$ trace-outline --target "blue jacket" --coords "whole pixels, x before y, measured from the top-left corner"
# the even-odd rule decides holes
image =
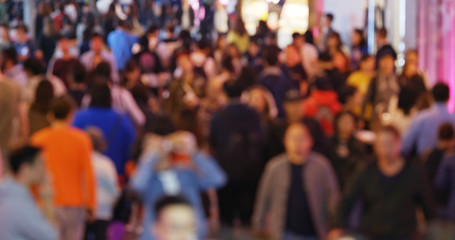
[[[83,130],[90,126],[93,126],[101,129],[106,140],[107,148],[104,153],[114,161],[118,174],[123,175],[125,163],[131,158],[131,149],[136,135],[134,127],[127,115],[121,115],[111,108],[106,108],[90,107],[88,108],[79,110],[76,114],[73,124],[73,126],[77,127]]]
[[[131,51],[133,44],[137,42],[138,38],[137,37],[119,29],[118,29],[108,34],[107,42],[112,51],[115,58],[117,64],[118,70],[123,70],[128,60],[133,56]]]
[[[184,197],[191,203],[195,210],[198,222],[198,231],[199,239],[204,239],[207,234],[207,228],[205,224],[205,219],[203,206],[200,197],[201,191],[205,191],[211,188],[218,188],[225,184],[226,178],[224,173],[213,158],[201,152],[194,154],[192,159],[194,164],[198,170],[197,172],[184,168],[178,168],[172,169],[177,176],[180,187],[180,194]],[[154,239],[149,230],[155,218],[154,207],[155,202],[160,198],[166,195],[162,184],[158,175],[154,168],[159,159],[158,154],[149,154],[142,157],[137,170],[131,181],[131,187],[142,196],[142,199],[145,206],[145,212],[144,231],[140,239],[143,240],[152,240]]]

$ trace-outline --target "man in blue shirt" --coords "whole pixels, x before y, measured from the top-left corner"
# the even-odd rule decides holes
[[[43,185],[45,178],[45,168],[40,149],[29,146],[25,146],[11,152],[9,159],[9,163],[12,175],[1,182],[0,187],[0,239],[14,239],[18,240],[22,239],[35,240],[57,240],[57,231],[48,221],[52,221],[53,215],[51,207],[52,196],[49,185]],[[36,185],[41,185],[41,199],[43,204],[43,213],[38,209],[30,189]]]
[[[408,155],[412,154],[414,149],[419,157],[427,151],[436,147],[437,142],[437,134],[439,126],[444,123],[450,123],[455,127],[455,116],[447,111],[447,103],[449,99],[449,87],[443,83],[437,83],[432,90],[432,94],[435,102],[431,108],[422,111],[415,116],[404,136],[402,150],[403,154]]]
[[[120,21],[119,25],[116,30],[112,32],[108,35],[107,42],[112,51],[118,66],[118,70],[123,71],[127,62],[132,56],[132,50],[133,44],[137,42],[137,36],[131,35],[128,31],[129,27],[129,23],[125,21]]]

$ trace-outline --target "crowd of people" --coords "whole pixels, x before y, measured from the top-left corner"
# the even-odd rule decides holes
[[[325,14],[316,30],[292,34],[292,43],[281,50],[277,45],[277,34],[262,21],[253,37],[249,35],[241,18],[228,15],[222,3],[199,6],[206,10],[203,19],[188,2],[157,5],[154,1],[145,0],[125,6],[114,0],[104,12],[74,1],[39,1],[34,33],[28,33],[28,27],[19,21],[14,25],[0,24],[0,142],[2,177],[0,188],[0,239],[23,239],[56,240],[131,239],[154,240],[234,239],[334,240],[349,236],[353,239],[391,240],[455,239],[451,223],[455,220],[455,116],[448,111],[450,88],[442,81],[430,81],[418,67],[418,51],[408,50],[401,70],[396,67],[397,54],[388,41],[386,29],[377,29],[375,38],[378,46],[375,56],[368,54],[364,30],[354,29],[350,44],[344,44],[332,24],[335,15]]]

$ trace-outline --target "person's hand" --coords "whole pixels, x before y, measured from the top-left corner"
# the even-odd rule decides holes
[[[87,208],[86,211],[86,221],[90,223],[92,223],[96,220],[95,215],[93,210],[89,208]]]
[[[337,240],[344,236],[345,234],[345,233],[344,229],[338,228],[334,228],[329,231],[327,235],[326,240]]]
[[[195,137],[192,133],[185,131],[178,131],[167,136],[166,139],[170,142],[172,143],[172,152],[175,153],[183,155],[192,156],[197,152],[197,142]]]
[[[40,197],[43,201],[50,201],[53,199],[54,193],[52,186],[50,177],[48,176],[46,176],[42,183],[39,187],[39,191]]]
[[[219,231],[220,227],[219,210],[217,206],[211,206],[209,210],[209,224],[210,232],[215,234]]]
[[[156,134],[148,134],[144,136],[143,143],[142,148],[143,146],[143,153],[150,154],[157,153],[161,151],[162,151],[163,141],[163,137],[160,136]]]

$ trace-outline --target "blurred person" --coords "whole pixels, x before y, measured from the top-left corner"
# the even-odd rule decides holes
[[[223,87],[229,99],[228,104],[214,115],[211,122],[210,129],[209,143],[215,158],[225,172],[229,180],[226,186],[218,190],[221,223],[225,226],[230,227],[249,226],[253,207],[255,194],[254,192],[257,186],[264,163],[263,149],[265,132],[260,116],[256,111],[245,104],[240,102],[240,98],[243,88],[241,84],[233,80],[226,82]]]
[[[340,101],[340,102],[343,106],[343,111],[347,111],[353,113],[356,117],[357,118],[360,116],[364,99],[364,97],[359,90],[355,87],[348,85],[343,88],[341,96],[339,97]],[[370,119],[369,118],[371,114],[371,108],[367,106],[366,112],[364,115],[365,120],[366,119]]]
[[[379,67],[380,61],[384,56],[392,56],[394,62],[397,58],[397,54],[393,47],[388,42],[388,38],[387,40],[388,35],[386,28],[382,28],[377,30],[375,36],[377,44],[376,61],[377,67]]]
[[[8,22],[9,18],[9,14],[8,12],[6,0],[2,0],[1,2],[0,0],[0,21],[1,23]]]
[[[53,201],[56,207],[55,216],[59,231],[59,238],[64,239],[82,239],[84,232],[84,223],[86,218],[91,219],[94,211],[96,210],[96,188],[94,174],[90,156],[92,149],[92,145],[89,136],[85,133],[70,126],[73,114],[73,104],[68,97],[62,97],[54,100],[52,104],[51,111],[49,115],[51,126],[43,129],[31,136],[30,141],[32,145],[42,148],[46,158],[45,162],[47,171],[51,174],[52,184],[55,194]]]
[[[231,56],[225,56],[222,61],[221,65],[221,69],[220,73],[209,80],[207,88],[207,98],[211,101],[213,101],[211,105],[214,104],[213,108],[218,109],[225,104],[227,100],[226,97],[223,93],[223,87],[224,83],[230,80],[235,78],[235,70]]]
[[[197,70],[201,72],[201,75],[205,75],[208,79],[214,76],[215,72],[216,63],[212,56],[210,56],[211,51],[211,47],[210,42],[204,39],[201,39],[197,44],[197,46],[195,50],[190,53],[190,58],[194,66]]]
[[[350,52],[348,47],[342,43],[339,33],[333,33],[328,36],[326,44],[325,51],[329,53],[333,57],[337,51],[341,51],[345,56],[350,56]]]
[[[34,36],[35,36],[39,39],[43,33],[43,29],[45,24],[46,19],[50,19],[53,21],[50,17],[52,10],[50,3],[46,2],[39,2],[38,5],[37,9],[37,13],[34,24],[35,24],[34,30],[35,30]]]
[[[292,38],[293,36],[293,44],[299,49],[301,56],[303,66],[309,78],[313,77],[317,72],[318,51],[316,47],[312,44],[305,41],[304,36],[303,36],[298,33],[293,33]]]
[[[152,24],[147,31],[144,36],[140,37],[137,43],[140,49],[137,52],[133,51],[134,57],[140,66],[143,73],[146,74],[157,74],[163,71],[165,67],[169,66],[169,61],[171,52],[169,51],[164,43],[160,41],[160,29]]]
[[[347,56],[343,52],[338,50],[339,51],[335,51],[333,55],[332,60],[334,68],[338,70],[338,71],[341,75],[343,79],[343,82],[346,82],[346,80],[350,74],[351,68],[350,70],[349,60]]]
[[[176,17],[178,21],[178,24],[182,30],[191,30],[194,25],[195,15],[194,11],[192,7],[188,1],[182,0],[176,13]]]
[[[240,75],[240,73],[243,67],[242,61],[241,57],[242,55],[239,50],[239,49],[235,43],[229,43],[226,47],[224,52],[223,57],[229,56],[233,59],[232,60],[234,66],[235,72],[236,75]]]
[[[104,61],[100,63],[92,73],[95,79],[103,83],[107,83],[111,91],[110,95],[112,99],[111,102],[112,108],[122,114],[127,114],[128,116],[138,128],[144,125],[146,119],[144,114],[136,103],[131,93],[121,85],[113,82],[111,78],[110,78],[112,70],[109,63]],[[82,103],[84,107],[88,106],[90,103],[91,97],[92,96],[88,95],[83,98]]]
[[[91,154],[92,163],[95,174],[97,187],[96,188],[97,204],[96,211],[94,215],[95,222],[89,222],[86,224],[85,239],[91,239],[102,240],[107,238],[107,232],[108,226],[112,218],[114,206],[120,194],[118,183],[118,178],[116,170],[112,160],[103,154],[106,144],[102,131],[98,128],[94,127],[89,127],[85,130],[90,137],[93,145],[93,150]]]
[[[110,51],[104,50],[105,45],[104,40],[101,35],[93,34],[90,41],[90,51],[87,52],[81,55],[80,60],[85,67],[87,71],[91,71],[97,67],[99,63],[104,61],[109,63],[111,67],[111,73],[110,77],[114,83],[119,83],[119,76],[118,72],[117,63],[114,56]]]
[[[359,63],[364,55],[368,54],[368,48],[366,38],[365,40],[363,29],[359,29],[357,28],[352,32],[351,39],[351,53],[350,57],[351,63],[350,61],[350,66],[352,69],[356,69],[358,67]]]
[[[414,151],[418,157],[419,156],[432,149],[437,146],[437,133],[439,126],[443,123],[448,122],[455,126],[455,116],[449,113],[447,109],[447,103],[449,99],[449,87],[444,83],[437,83],[432,90],[433,98],[435,102],[431,107],[418,113],[412,120],[403,138],[403,145],[402,152],[406,155],[413,155]]]
[[[329,222],[331,215],[335,210],[339,197],[339,190],[335,174],[329,162],[325,157],[311,151],[313,143],[310,131],[304,123],[293,123],[287,128],[284,140],[286,153],[276,157],[268,163],[261,180],[258,190],[253,218],[253,229],[260,232],[267,231],[272,239],[324,239],[329,229]],[[270,213],[274,218],[266,218]]]
[[[250,43],[249,43],[247,52],[243,55],[243,65],[250,65],[254,67],[259,67],[261,64],[261,47],[259,44],[259,39],[255,38],[256,37],[251,37],[250,39]]]
[[[240,53],[242,54],[246,52],[248,48],[249,42],[249,36],[245,28],[245,24],[241,18],[237,18],[232,29],[229,32],[227,36],[227,42],[230,43],[234,43],[237,47]]]
[[[199,150],[196,145],[196,139],[191,133],[180,131],[169,135],[164,138],[156,135],[150,135],[144,139],[143,143],[145,148],[139,162],[139,165],[131,181],[131,186],[133,190],[140,194],[144,207],[145,220],[144,221],[144,229],[147,229],[150,225],[154,225],[158,215],[153,208],[160,198],[167,195],[181,195],[188,199],[195,210],[195,216],[198,224],[194,226],[197,233],[197,239],[204,239],[207,235],[207,229],[202,204],[200,197],[200,192],[212,188],[216,188],[221,186],[225,183],[226,179],[225,175],[214,159]],[[146,240],[155,239],[149,231],[144,231],[140,239]]]
[[[398,96],[391,99],[388,110],[388,116],[382,120],[382,123],[386,125],[391,125],[396,127],[400,132],[400,134],[404,134],[408,128],[413,118],[417,114],[418,110],[415,105],[419,96],[414,94],[416,93],[408,88],[402,88],[399,93]]]
[[[9,28],[8,24],[6,23],[0,23],[0,49],[4,49],[12,46],[12,43],[10,39]]]
[[[48,80],[52,84],[53,90],[53,94],[55,97],[59,97],[65,94],[67,90],[65,86],[61,80],[56,77],[49,74],[46,75],[44,66],[42,64],[38,59],[34,58],[29,58],[24,61],[23,68],[27,75],[28,81],[23,90],[24,98],[26,102],[30,103],[34,101],[35,94],[37,87],[40,82],[44,80]]]
[[[18,55],[18,59],[21,63],[22,62],[29,57],[33,57],[35,56],[36,46],[33,40],[27,35],[28,31],[27,25],[23,24],[18,24],[15,28],[15,34],[16,32],[15,38],[13,42],[13,45]]]
[[[271,93],[264,87],[260,85],[254,85],[246,90],[242,95],[242,101],[248,104],[252,108],[258,112],[262,118],[264,123],[270,124],[277,117],[278,111],[273,97]]]
[[[150,96],[149,91],[141,80],[142,76],[140,67],[134,59],[130,59],[126,64],[124,72],[124,82],[123,84],[127,90],[129,90],[139,108],[145,113],[147,112],[150,107]]]
[[[229,16],[225,6],[222,4],[220,0],[216,0],[216,10],[214,16],[214,26],[215,30],[218,34],[218,36],[223,35],[228,33],[229,29]]]
[[[111,50],[116,62],[119,71],[123,71],[127,62],[132,56],[132,49],[133,45],[137,42],[138,38],[130,33],[130,24],[125,21],[120,21],[118,25],[115,30],[110,33],[107,38],[107,43]]]
[[[215,44],[213,52],[213,56],[217,66],[217,73],[221,68],[221,64],[222,60],[226,57],[224,55],[227,44],[226,35],[219,35],[217,39]]]
[[[403,90],[405,88],[413,92],[414,95],[418,98],[427,91],[424,79],[423,78],[419,73],[418,70],[418,65],[416,64],[410,63],[404,64],[402,74],[399,79],[400,86]]]
[[[363,119],[365,111],[367,104],[371,104],[373,108],[372,117],[371,116],[370,126],[373,130],[381,125],[381,121],[384,116],[384,113],[387,113],[390,100],[398,95],[400,90],[400,86],[395,72],[394,59],[392,55],[385,55],[380,59],[378,71],[375,77],[369,82],[368,90],[363,103],[361,117]]]
[[[279,62],[278,55],[280,51],[277,46],[272,46],[267,48],[262,51],[262,56],[264,63],[264,68],[260,74],[260,84],[264,86],[271,92],[274,97],[278,110],[278,117],[283,118],[285,114],[284,112],[283,103],[285,94],[288,90],[296,88],[291,79],[284,74],[280,67]]]
[[[43,53],[43,59],[46,64],[47,65],[51,59],[55,51],[57,43],[59,38],[59,34],[55,26],[55,25],[54,21],[50,18],[45,18],[43,23],[44,23],[42,32],[37,39],[38,39],[37,44],[38,49]]]
[[[319,47],[320,51],[326,51],[327,42],[329,37],[330,36],[337,32],[332,28],[332,24],[334,20],[334,15],[331,13],[324,13],[326,14],[322,17],[322,21],[321,25],[322,29],[321,28],[322,34],[322,38],[319,44]]]
[[[40,149],[26,145],[10,152],[9,163],[11,175],[2,180],[0,188],[0,239],[58,240],[58,235],[56,230],[53,225],[55,221],[53,214],[52,201],[52,189],[46,179],[45,161],[47,161],[42,154]],[[39,189],[39,195],[42,205],[41,211],[35,201],[34,194],[32,189],[38,187]]]
[[[345,190],[339,205],[333,226],[339,228],[345,228],[350,214],[357,201],[361,200],[364,206],[362,213],[361,228],[361,232],[372,239],[417,239],[417,222],[416,211],[418,207],[422,208],[426,221],[431,220],[434,215],[433,201],[428,182],[420,166],[414,162],[406,159],[400,155],[401,143],[399,132],[394,127],[384,127],[376,132],[377,136],[374,145],[376,160],[368,165],[354,176],[352,180]],[[328,239],[339,239],[335,237],[342,234],[342,229],[333,229]]]
[[[333,58],[330,54],[326,52],[323,52],[319,54],[317,74],[313,77],[312,81],[310,83],[309,90],[310,92],[313,87],[311,86],[314,85],[316,76],[317,77],[324,77],[330,80],[330,82],[332,85],[333,89],[337,92],[338,96],[340,96],[342,90],[346,84],[346,79],[344,75],[336,68],[335,69]]]
[[[194,208],[190,202],[184,198],[179,196],[165,196],[158,200],[154,207],[154,211],[156,214],[154,223],[151,227],[151,231],[156,240],[192,240],[197,238],[197,220]]]
[[[284,65],[281,67],[283,71],[292,81],[293,88],[300,89],[300,91],[304,93],[308,91],[308,77],[306,72],[303,67],[302,62],[301,56],[297,47],[293,45],[289,45],[284,51],[285,56]]]
[[[333,126],[335,117],[342,109],[342,105],[338,102],[338,98],[337,94],[334,90],[332,85],[327,77],[316,77],[314,87],[311,91],[310,95],[304,100],[302,109],[304,116],[308,117],[313,118],[319,122],[324,131],[325,135],[330,136],[334,135],[334,130]]]
[[[364,145],[356,139],[355,135],[357,128],[357,117],[352,113],[347,111],[343,111],[336,116],[334,123],[335,132],[331,140],[331,148],[332,154],[330,160],[334,169],[341,189],[343,190],[353,175],[362,165],[366,163],[366,159],[367,155],[366,146]]]
[[[353,72],[348,76],[347,80],[347,84],[356,87],[364,97],[367,93],[369,84],[375,73],[375,59],[372,55],[364,54],[358,61],[358,70]]]
[[[196,108],[200,104],[200,100],[205,97],[206,93],[206,89],[207,83],[205,76],[200,71],[196,71],[194,66],[188,53],[182,53],[177,57],[178,66],[181,71],[180,76],[175,79],[170,83],[169,90],[169,98],[165,100],[163,108],[164,106],[165,113],[172,117],[174,120],[181,110],[185,108]]]
[[[131,23],[131,34],[137,37],[142,36],[145,32],[144,28],[141,24],[139,20],[140,16],[139,17],[139,12],[138,5],[133,3],[127,6],[128,8],[129,6],[130,12],[127,21]]]
[[[455,148],[455,136],[454,129],[451,123],[443,123],[438,130],[438,144],[428,155],[423,157],[424,162],[423,163],[427,174],[433,188],[433,193],[435,197],[438,208],[438,218],[447,218],[447,214],[449,210],[447,206],[449,195],[449,189],[441,182],[436,183],[436,179],[439,181],[443,181],[449,171],[451,163],[446,161],[453,161],[453,155]],[[444,166],[442,166],[442,162],[444,162]],[[439,175],[446,175],[441,177]],[[440,168],[445,168],[441,170]]]
[[[2,49],[0,66],[3,73],[6,77],[12,80],[17,83],[20,87],[25,87],[28,81],[28,78],[22,66],[19,62],[18,55],[14,47],[8,47],[10,48]]]
[[[414,73],[418,75],[424,80],[425,86],[427,89],[431,89],[431,84],[429,81],[428,77],[425,72],[425,71],[419,68],[419,58],[418,51],[415,49],[410,49],[412,50],[408,50],[405,54],[405,64],[408,65],[413,65],[412,69],[414,70]]]
[[[73,125],[78,128],[83,129],[87,128],[89,126],[94,126],[100,128],[106,138],[106,149],[104,152],[108,157],[112,159],[116,167],[117,172],[120,176],[124,176],[125,172],[125,164],[130,158],[130,151],[135,139],[136,133],[133,125],[128,116],[119,113],[113,109],[112,102],[111,91],[106,83],[94,83],[89,90],[91,100],[89,105],[87,108],[81,109],[75,114]]]
[[[67,79],[69,88],[68,93],[74,100],[78,108],[80,108],[82,104],[83,97],[86,95],[88,86],[87,87],[86,76],[86,72],[85,68],[77,59],[74,66],[70,68],[69,72],[67,74]]]
[[[61,79],[69,91],[70,83],[68,77],[74,69],[79,62],[78,59],[73,56],[70,51],[71,47],[71,40],[68,36],[62,35],[57,43],[58,49],[62,52],[62,56],[54,61],[52,64],[49,64],[49,69],[51,73]]]
[[[42,80],[37,86],[34,97],[34,101],[31,103],[30,108],[28,112],[28,116],[30,125],[29,124],[30,137],[36,132],[40,130],[49,126],[50,124],[48,117],[49,113],[51,109],[51,105],[54,98],[54,92],[52,84],[46,80]]]

